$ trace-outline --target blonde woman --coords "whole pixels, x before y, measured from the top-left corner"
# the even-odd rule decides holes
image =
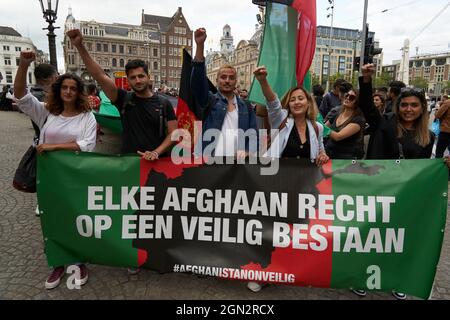
[[[298,87],[290,89],[283,99],[283,101],[280,101],[270,86],[267,80],[268,73],[266,68],[263,66],[257,68],[254,72],[255,78],[259,81],[264,95],[267,101],[268,116],[271,128],[281,130],[275,138],[268,152],[269,156],[275,158],[298,158],[309,159],[318,165],[324,165],[330,158],[326,155],[323,143],[323,126],[319,123],[315,121],[318,112],[313,98],[304,88]]]

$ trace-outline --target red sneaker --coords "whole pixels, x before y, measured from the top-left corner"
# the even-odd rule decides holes
[[[64,277],[65,273],[65,267],[63,266],[61,267],[57,267],[53,269],[53,270],[48,277],[45,283],[45,288],[50,290],[55,288],[59,285],[62,278]]]
[[[78,265],[78,266],[80,270],[80,277],[75,278],[75,284],[81,286],[87,283],[88,279],[88,273],[87,268],[84,263],[80,265]]]

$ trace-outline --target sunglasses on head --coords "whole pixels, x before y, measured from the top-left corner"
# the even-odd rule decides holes
[[[347,93],[348,94],[345,94],[344,98],[352,102],[356,100],[356,95]]]
[[[425,93],[424,89],[416,88],[402,88],[401,90],[401,94],[419,94],[424,95]]]

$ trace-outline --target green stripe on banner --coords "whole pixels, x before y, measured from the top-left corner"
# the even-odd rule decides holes
[[[381,166],[379,161],[363,161],[368,166],[377,165],[370,175],[352,174],[333,175],[333,195],[366,196],[395,196],[397,202],[391,206],[389,222],[383,224],[382,217],[383,209],[379,201],[376,207],[376,222],[343,222],[335,219],[333,226],[344,226],[347,230],[352,227],[359,228],[361,235],[361,244],[357,235],[351,240],[348,233],[340,237],[340,252],[333,253],[333,270],[331,288],[348,288],[348,284],[352,283],[355,289],[378,290],[377,285],[381,286],[383,292],[394,290],[427,299],[430,294],[439,259],[445,225],[447,205],[448,173],[442,169],[442,160],[427,160],[402,161],[400,165],[393,161],[383,161]],[[395,253],[393,245],[389,254],[389,234],[394,235],[396,240],[400,239],[400,229],[405,229],[403,253]],[[344,162],[333,161],[333,173],[344,168]],[[347,240],[349,245],[350,253],[345,250]],[[354,252],[362,248],[366,253]]]
[[[297,34],[298,14],[296,10],[285,5],[267,2],[266,11],[266,21],[262,46],[258,66],[266,66],[269,73],[268,80],[270,85],[280,98],[291,88],[297,86],[296,73],[296,50]],[[258,82],[254,79],[249,97],[250,101],[263,105],[267,104]]]
[[[95,231],[100,232],[99,228],[94,227],[106,223],[100,218],[105,215],[107,208],[88,211],[88,186],[99,186],[105,190],[97,194],[106,195],[105,189],[109,186],[122,186],[113,188],[112,197],[110,201],[104,199],[98,203],[109,203],[113,205],[121,202],[121,187],[140,186],[140,157],[132,156],[113,157],[91,153],[76,153],[63,151],[61,152],[49,152],[38,157],[38,190],[39,208],[42,212],[41,217],[42,228],[45,239],[45,248],[49,266],[55,267],[76,262],[88,262],[118,266],[130,265],[130,260],[137,265],[138,250],[132,247],[132,240],[116,240],[122,238],[122,214],[134,214],[134,210],[121,210],[117,208],[109,212],[114,214],[107,215],[112,219],[112,225],[107,233],[101,233],[101,238],[95,235]],[[89,233],[94,232],[91,237],[81,237],[77,229],[77,219],[81,216],[85,216],[84,220],[79,219],[78,224],[82,223],[82,229]]]

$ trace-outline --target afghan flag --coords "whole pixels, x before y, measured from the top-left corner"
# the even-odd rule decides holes
[[[289,89],[298,85],[304,85],[309,91],[311,88],[311,79],[308,71],[313,60],[316,46],[316,0],[267,0],[264,36],[258,64],[260,66],[265,65],[269,73],[268,81],[274,90],[280,97],[286,93]],[[252,85],[250,96],[250,100],[257,103],[265,104],[265,99],[258,83],[254,81]]]
[[[192,72],[192,58],[186,49],[183,49],[182,66],[182,70],[180,82],[180,88],[177,107],[176,114],[178,121],[178,128],[187,130],[194,139],[192,141],[193,144],[195,140],[194,133],[194,124],[198,119],[194,112],[196,102],[193,94],[191,90],[190,81],[191,76]],[[209,90],[214,93],[218,91],[213,84],[208,80]]]

